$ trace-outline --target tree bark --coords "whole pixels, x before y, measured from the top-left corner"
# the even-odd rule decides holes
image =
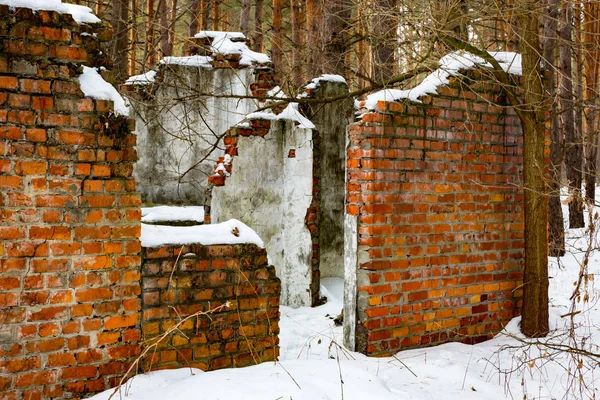
[[[212,8],[213,6],[212,13],[212,28],[215,32],[219,30],[220,18],[220,0],[214,0],[213,3]]]
[[[247,37],[249,37],[249,24],[250,16],[251,0],[241,0],[240,19],[240,23],[239,27],[240,31]]]
[[[321,33],[320,37],[323,42],[323,52],[320,57],[322,66],[320,73],[325,73],[336,74],[348,77],[348,69],[346,63],[346,55],[349,49],[348,42],[352,4],[352,0],[330,0],[323,3],[323,13]],[[388,11],[393,13],[393,10]]]
[[[587,50],[586,55],[587,76],[586,83],[586,103],[587,107],[586,120],[586,153],[585,168],[584,172],[585,176],[585,187],[586,201],[592,204],[595,200],[595,193],[597,169],[598,139],[598,135],[596,131],[597,123],[597,105],[598,97],[597,93],[599,80],[600,49],[598,48],[597,41],[600,36],[600,4],[596,2],[585,2],[585,6],[584,22],[585,42]]]
[[[254,29],[254,33],[252,42],[253,50],[259,52],[263,52],[263,0],[255,0],[255,11],[254,18],[255,16]]]
[[[303,12],[305,9],[304,4],[304,0],[290,0],[291,14],[292,44],[292,65],[291,72],[293,79],[294,87],[299,88],[304,82],[304,70],[303,66],[304,62],[303,57],[304,49],[305,45],[302,33],[304,24]]]
[[[564,228],[564,221],[560,199],[560,187],[562,156],[562,151],[564,145],[559,123],[557,101],[552,101],[551,112],[551,121],[550,166],[549,197],[549,227],[548,231],[549,251],[549,255],[553,257],[562,257],[565,253]],[[556,98],[557,75],[556,68],[557,23],[559,4],[559,0],[547,0],[547,6],[545,15],[544,34],[544,61],[545,69],[549,75],[548,82],[548,89],[552,100]]]
[[[565,3],[562,8],[561,13],[561,22],[562,26],[560,32],[561,43],[560,50],[560,67],[561,75],[560,96],[562,124],[565,140],[565,164],[566,172],[569,188],[569,224],[570,228],[579,228],[584,226],[581,192],[582,176],[581,172],[582,158],[580,150],[581,146],[581,138],[576,137],[575,116],[575,105],[573,99],[572,44],[573,46],[572,33],[572,8],[570,3]]]
[[[190,0],[189,11],[190,20],[189,27],[189,36],[191,37],[195,35],[199,30],[200,8],[200,0]]]
[[[159,41],[160,47],[161,57],[170,56],[172,52],[171,45],[169,38],[169,28],[170,24],[169,17],[169,8],[167,4],[167,0],[159,0],[157,8],[157,12],[159,16],[160,25],[159,26],[160,32]]]
[[[395,51],[397,47],[398,9],[397,0],[377,0],[373,3],[377,6],[375,16],[376,20],[373,24],[374,33],[373,46],[373,53],[374,57],[373,64],[373,78],[378,82],[384,82],[392,78],[395,72],[395,66],[396,62]]]
[[[272,17],[271,51],[271,59],[276,69],[277,70],[282,71],[283,57],[283,52],[282,9],[282,0],[273,0],[272,3],[273,10]]]
[[[155,17],[154,8],[154,0],[147,0],[146,17],[146,42],[144,58],[145,62],[145,70],[147,71],[151,69],[155,64],[155,54],[154,31],[154,22]]]
[[[137,24],[138,9],[137,0],[131,0],[131,13],[132,17],[131,19],[132,23],[129,31],[130,37],[129,36],[130,45],[129,56],[129,60],[128,75],[131,76],[136,74],[136,65],[137,61],[136,54],[137,45],[136,47],[137,35]]]
[[[111,56],[114,61],[113,64],[113,71],[116,83],[121,83],[128,75],[128,59],[129,43],[128,45],[129,36],[128,32],[129,8],[128,0],[112,0],[112,16],[111,21],[114,31],[114,35],[111,48]]]
[[[519,6],[517,21],[520,37],[519,47],[522,57],[524,103],[518,113],[522,124],[524,136],[524,183],[525,205],[525,259],[521,332],[528,337],[545,337],[549,330],[547,225],[548,209],[544,173],[545,124],[542,81],[540,67],[540,47],[538,30],[539,24],[539,14],[531,10],[539,10],[539,0],[523,0]]]
[[[306,0],[306,13],[307,35],[307,51],[308,53],[307,68],[308,79],[314,77],[321,73],[319,59],[321,51],[319,29],[320,24],[319,20],[321,16],[319,0]]]

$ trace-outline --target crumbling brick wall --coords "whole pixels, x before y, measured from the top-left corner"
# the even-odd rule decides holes
[[[501,88],[479,71],[469,71],[466,79],[451,78],[448,85],[438,89],[439,94],[422,98],[422,103],[378,103],[381,111],[365,113],[360,121],[350,127],[347,163],[347,218],[355,218],[357,247],[356,305],[355,342],[357,350],[372,355],[390,354],[400,349],[453,341],[472,343],[489,338],[519,313],[524,246],[523,239],[524,217],[521,181],[523,141],[520,125],[513,109],[507,106]]]
[[[275,275],[274,267],[268,265],[266,251],[252,244],[211,246],[193,245],[143,248],[142,283],[143,309],[142,331],[147,344],[151,344],[161,336],[166,336],[158,345],[148,350],[144,363],[145,369],[159,369],[189,366],[206,370],[253,365],[265,361],[275,360],[278,354],[280,280]],[[175,332],[167,332],[180,322]],[[208,314],[189,318],[196,313]]]
[[[82,65],[99,66],[102,41],[110,39],[111,29],[103,25],[79,25],[67,14],[0,6],[0,392],[3,399],[69,398],[103,390],[114,385],[138,351],[139,329],[140,203],[131,174],[135,158],[135,137],[129,131],[126,120],[108,117],[113,108],[112,101],[85,99],[76,79]]]

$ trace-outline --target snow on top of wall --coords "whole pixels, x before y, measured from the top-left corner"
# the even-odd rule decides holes
[[[309,129],[315,129],[315,125],[308,119],[302,115],[299,111],[298,107],[298,103],[292,102],[279,114],[275,114],[272,112],[254,112],[247,115],[244,120],[260,119],[267,120],[289,120],[293,121],[298,122],[300,128]],[[242,121],[235,126],[241,126]]]
[[[247,115],[246,114],[245,120],[259,119],[268,120],[278,120],[278,116],[275,114],[271,112],[254,112]],[[239,124],[243,123],[243,121],[239,123],[238,122],[237,126],[242,126]]]
[[[80,87],[85,96],[100,100],[112,100],[114,103],[114,110],[118,113],[127,116],[129,115],[129,110],[123,98],[111,84],[105,81],[95,68],[83,66],[83,73],[78,76]]]
[[[298,107],[298,103],[293,102],[288,104],[288,105],[281,113],[277,115],[278,119],[283,120],[290,120],[298,122],[300,128],[309,129],[315,129],[315,125],[307,118],[300,114]]]
[[[142,216],[141,221],[146,223],[159,222],[182,221],[195,221],[200,223],[204,222],[204,206],[155,206],[153,207],[142,207],[141,210]]]
[[[219,31],[201,31],[194,35],[194,37],[199,38],[209,38],[213,39],[218,38],[225,37],[229,38],[246,39],[246,36],[241,32]]]
[[[102,21],[98,17],[94,15],[89,7],[79,5],[63,3],[59,0],[0,0],[0,5],[6,5],[13,7],[29,8],[35,11],[39,10],[54,11],[65,14],[71,14],[74,20],[79,24],[86,23],[97,23]]]
[[[321,81],[333,82],[346,84],[347,86],[347,80],[346,82],[345,78],[340,75],[332,74],[324,74],[319,77],[315,78],[313,78],[310,82],[310,83],[305,86],[305,89],[316,89],[319,85]]]
[[[155,79],[157,72],[152,70],[145,73],[137,75],[131,76],[126,80],[125,85],[147,85],[155,82]]]
[[[179,57],[171,56],[165,57],[160,60],[160,64],[167,64],[189,66],[207,68],[212,68],[212,65],[210,63],[212,60],[210,56],[205,56],[196,55],[192,56],[185,56]]]
[[[203,31],[201,31],[194,36],[197,38],[212,38],[211,50],[216,54],[230,55],[231,54],[240,54],[241,58],[239,62],[240,65],[249,66],[256,63],[260,64],[272,62],[271,60],[266,54],[252,51],[248,47],[244,41],[233,41],[230,39],[245,39],[245,34],[238,32]]]
[[[209,245],[230,244],[255,244],[263,249],[264,243],[254,230],[238,220],[231,219],[225,222],[217,224],[201,225],[188,227],[166,226],[152,225],[142,224],[140,240],[143,247],[158,247],[166,245],[195,244]]]
[[[493,67],[483,59],[468,52],[457,51],[449,54],[443,57],[439,60],[440,67],[428,75],[420,84],[413,88],[404,90],[394,89],[385,89],[374,93],[368,96],[365,101],[363,107],[369,110],[376,110],[378,101],[396,101],[402,99],[407,99],[416,102],[420,102],[419,97],[431,94],[436,94],[438,87],[449,83],[449,77],[457,75],[459,70],[471,69],[478,66],[490,68]],[[522,75],[521,60],[521,55],[513,52],[491,52],[490,54],[497,60],[503,70],[511,74],[518,75]]]

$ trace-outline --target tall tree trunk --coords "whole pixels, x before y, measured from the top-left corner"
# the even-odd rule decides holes
[[[586,122],[586,141],[585,180],[585,186],[586,200],[589,202],[594,202],[595,198],[596,176],[597,172],[598,134],[596,133],[597,121],[597,109],[599,76],[600,52],[597,42],[600,36],[600,4],[597,2],[585,2],[585,6],[584,22],[585,42],[587,50],[586,55],[587,76],[586,83],[586,101],[587,105]]]
[[[215,0],[213,1],[212,10],[212,28],[215,32],[219,30],[220,18],[221,18],[220,13],[220,4],[221,0]]]
[[[128,52],[129,48],[128,41],[129,37],[128,32],[129,7],[128,0],[112,0],[112,17],[111,21],[114,31],[114,35],[111,48],[111,56],[114,61],[113,64],[113,71],[115,78],[115,82],[120,83],[128,76]]]
[[[551,102],[551,116],[550,172],[549,191],[549,230],[548,234],[549,248],[549,255],[553,257],[562,257],[565,253],[564,228],[564,221],[560,199],[560,187],[562,156],[562,152],[564,148],[563,140],[559,122],[557,104],[556,100]],[[544,64],[549,75],[548,84],[548,88],[552,101],[556,98],[557,75],[556,66],[557,23],[559,4],[559,0],[547,0],[547,10],[545,15],[544,34]]]
[[[175,47],[177,43],[177,39],[175,25],[177,21],[177,12],[178,0],[171,0],[170,11],[169,24],[168,28],[170,45],[170,55],[172,55],[174,51]]]
[[[130,42],[129,59],[128,75],[131,76],[136,74],[136,64],[137,60],[136,55],[137,29],[137,25],[138,7],[137,0],[131,0],[131,26],[129,32],[130,36],[129,38]]]
[[[373,71],[373,78],[378,82],[384,82],[392,78],[395,72],[395,66],[396,62],[395,51],[397,47],[398,9],[397,0],[376,0],[374,3],[376,7],[375,20],[373,24],[374,34],[374,40],[373,50],[374,54]]]
[[[255,0],[254,33],[252,42],[253,50],[259,52],[263,52],[263,0]]]
[[[322,25],[320,39],[323,44],[323,48],[324,52],[319,56],[322,66],[319,73],[325,73],[336,74],[349,77],[348,70],[346,63],[346,55],[348,51],[348,39],[349,35],[352,6],[352,0],[329,0],[323,3],[323,12]],[[394,10],[387,10],[391,13]]]
[[[199,23],[201,30],[211,30],[211,10],[212,0],[200,0]]]
[[[150,70],[155,64],[155,54],[154,31],[155,19],[154,4],[154,0],[147,0],[146,16],[146,42],[144,58],[146,71]]]
[[[517,22],[520,36],[519,49],[522,55],[524,103],[518,113],[522,124],[524,136],[524,183],[525,205],[525,259],[521,332],[528,337],[542,337],[548,334],[549,328],[547,227],[548,208],[544,175],[545,123],[543,97],[543,90],[540,67],[539,14],[535,11],[540,9],[540,0],[522,0],[518,6]]]
[[[578,219],[577,224],[580,228],[585,226],[584,218],[582,184],[583,186],[583,171],[585,158],[584,151],[583,103],[584,103],[583,77],[583,71],[584,65],[581,32],[582,34],[582,20],[581,22],[582,11],[580,2],[574,2],[574,15],[575,29],[574,33],[575,63],[576,66],[574,74],[575,85],[574,86],[574,112],[575,134],[576,141],[574,151],[578,160],[577,167],[577,177],[578,181],[576,184],[576,204],[578,211]]]
[[[240,19],[240,31],[247,37],[249,37],[249,24],[250,16],[251,0],[241,0]]]
[[[560,54],[560,67],[561,75],[560,96],[562,125],[565,136],[565,164],[566,172],[569,188],[569,224],[570,228],[579,228],[584,226],[581,196],[581,190],[582,176],[581,172],[582,158],[580,153],[581,139],[576,137],[575,116],[575,105],[573,99],[572,44],[573,46],[572,33],[572,8],[571,3],[565,3],[562,8],[561,13],[561,25],[560,34],[561,39]]]
[[[304,70],[303,66],[304,62],[303,57],[304,49],[305,45],[302,33],[304,24],[303,12],[304,10],[304,0],[290,0],[291,12],[292,46],[292,67],[291,72],[293,79],[294,86],[298,88],[303,84],[304,80],[303,72]]]
[[[366,86],[367,82],[364,78],[369,75],[370,67],[368,54],[371,52],[368,49],[368,44],[366,38],[367,34],[366,29],[367,22],[363,2],[359,0],[357,12],[357,32],[358,40],[356,44],[356,61],[357,65],[358,81],[357,83],[358,89],[362,89]]]
[[[201,13],[200,6],[200,0],[190,0],[189,11],[190,18],[189,29],[189,36],[191,37],[195,35],[199,30],[200,11]]]
[[[169,8],[166,0],[159,0],[157,11],[160,21],[160,34],[159,38],[161,57],[170,56],[172,52],[171,45],[169,38],[170,25],[169,16]]]
[[[321,51],[319,29],[320,25],[319,20],[321,16],[319,0],[306,0],[306,13],[307,35],[307,50],[308,54],[307,65],[307,73],[309,79],[318,75],[321,73],[319,59],[321,55]]]
[[[271,51],[271,58],[274,65],[276,69],[281,71],[283,60],[283,53],[282,49],[283,45],[282,14],[282,0],[273,0],[272,3],[273,10],[272,17]]]

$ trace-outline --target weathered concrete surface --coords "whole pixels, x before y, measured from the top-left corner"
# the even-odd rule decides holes
[[[320,257],[319,269],[321,277],[344,277],[344,218],[345,196],[346,128],[352,121],[353,113],[353,99],[349,97],[345,99],[332,102],[326,100],[349,93],[347,84],[337,82],[320,80],[312,98],[325,100],[322,104],[312,104],[307,111],[308,116],[315,125],[320,137],[319,143],[320,171],[318,187],[320,199],[319,216],[319,235]]]
[[[254,79],[254,69],[217,69],[169,64],[161,66],[162,81],[155,83],[156,91],[149,97],[132,99],[137,130],[137,150],[140,158],[133,171],[144,203],[185,204],[203,205],[207,180],[216,159],[222,152],[221,136],[228,128],[241,120],[257,107],[253,99],[228,98],[218,97],[224,95],[247,95],[251,93],[250,86]]]
[[[233,157],[231,174],[227,179],[224,186],[216,186],[212,189],[211,218],[212,223],[217,223],[233,218],[238,219],[254,229],[265,242],[271,264],[275,265],[278,277],[282,280],[282,291],[281,304],[295,306],[311,306],[310,292],[312,245],[310,233],[305,224],[305,216],[312,199],[312,179],[313,171],[312,130],[299,128],[295,126],[293,121],[272,121],[269,133],[263,138],[255,136],[237,138],[237,156]]]

